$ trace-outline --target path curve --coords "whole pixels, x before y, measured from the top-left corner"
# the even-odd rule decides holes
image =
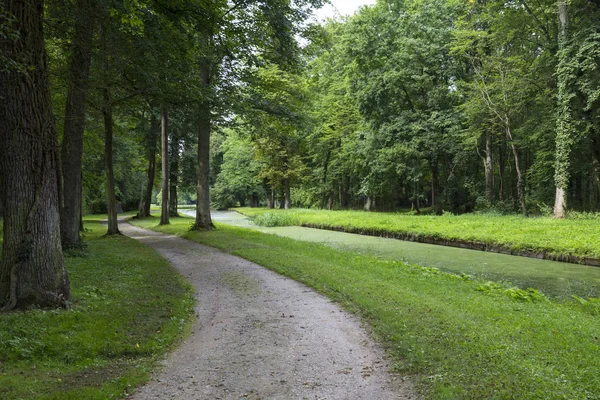
[[[389,374],[384,354],[372,341],[355,318],[342,311],[337,305],[305,286],[248,261],[184,239],[147,230],[125,223],[120,226],[121,232],[156,250],[196,287],[197,309],[197,320],[188,339],[164,361],[164,368],[131,397],[136,400],[153,399],[366,399],[372,400],[417,399],[410,384],[399,376]]]

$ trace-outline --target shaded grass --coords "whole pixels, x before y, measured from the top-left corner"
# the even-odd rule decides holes
[[[331,211],[300,209],[284,210],[275,210],[251,208],[241,208],[237,210],[247,216],[255,218],[284,220],[287,225],[311,224],[322,227],[335,227],[358,231],[375,231],[384,233],[410,233],[443,239],[473,241],[505,246],[515,251],[545,252],[556,255],[567,255],[600,258],[600,233],[598,218],[585,218],[557,220],[549,217],[526,218],[521,216],[503,216],[483,214],[475,214],[432,216],[420,216],[404,214],[355,211]],[[287,217],[265,217],[264,214],[283,214]]]
[[[0,399],[103,399],[123,397],[136,386],[146,381],[155,361],[181,339],[190,321],[193,310],[193,290],[157,253],[134,240],[124,237],[105,237],[106,228],[92,217],[86,220],[86,238],[87,248],[76,257],[66,257],[66,265],[71,278],[72,306],[71,310],[34,310],[0,314]]]
[[[600,399],[600,322],[597,317],[599,309],[572,302],[552,302],[537,294],[427,268],[374,258],[313,243],[302,242],[241,228],[218,225],[219,230],[208,232],[187,232],[190,219],[173,219],[171,226],[156,228],[165,232],[182,234],[186,238],[215,247],[250,260],[311,286],[364,318],[390,354],[394,370],[414,375],[426,397],[432,399],[464,398],[469,399]],[[156,219],[136,222],[136,224],[151,227]]]

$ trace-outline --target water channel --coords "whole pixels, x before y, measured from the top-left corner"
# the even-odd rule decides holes
[[[286,227],[259,227],[246,217],[234,211],[212,211],[212,217],[214,222],[252,229],[262,232],[304,241],[320,243],[338,249],[356,252],[380,258],[395,260],[431,267],[435,267],[448,272],[470,274],[486,280],[508,282],[523,288],[533,287],[552,297],[568,297],[572,295],[583,297],[600,297],[600,267],[589,266],[493,253],[383,238],[294,226]],[[186,214],[194,215],[194,211],[186,211]]]

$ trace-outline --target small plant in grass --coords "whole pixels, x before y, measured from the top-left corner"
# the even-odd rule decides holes
[[[600,316],[600,298],[589,298],[585,299],[574,295],[572,296],[581,307],[585,311],[595,316]]]
[[[258,226],[271,227],[275,227],[290,226],[297,225],[298,221],[291,215],[286,213],[276,212],[268,212],[254,217],[252,221]]]
[[[548,301],[548,298],[540,291],[534,288],[522,289],[501,284],[489,281],[484,284],[477,287],[477,291],[489,294],[499,294],[504,295],[516,301],[529,302],[537,302]]]

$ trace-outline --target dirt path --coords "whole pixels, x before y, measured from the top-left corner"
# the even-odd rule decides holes
[[[324,297],[298,283],[245,260],[187,240],[146,230],[122,222],[120,231],[155,249],[195,286],[197,291],[197,321],[189,338],[165,362],[165,368],[134,394],[133,399],[308,399],[416,399],[411,386],[400,377],[388,374],[383,352],[375,346],[358,322]]]

